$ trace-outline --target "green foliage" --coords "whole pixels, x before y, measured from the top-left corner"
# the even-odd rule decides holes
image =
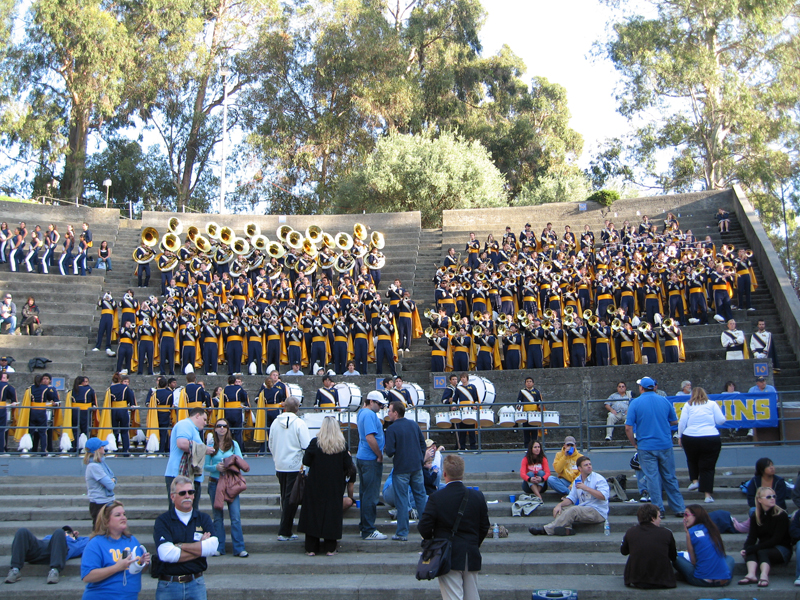
[[[583,201],[591,190],[589,183],[585,175],[577,167],[557,173],[547,173],[540,177],[535,184],[527,184],[513,204],[522,206],[527,205],[538,205],[550,203]]]
[[[588,196],[587,201],[594,201],[605,207],[611,206],[613,202],[620,199],[620,193],[615,190],[602,189],[595,192]]]
[[[342,182],[337,191],[335,208],[343,212],[359,213],[363,210],[374,212],[421,211],[422,227],[440,226],[443,210],[504,206],[507,201],[503,177],[492,163],[487,151],[477,142],[464,141],[447,131],[435,139],[430,134],[418,135],[392,134],[379,142],[374,153],[367,158],[365,166]]]

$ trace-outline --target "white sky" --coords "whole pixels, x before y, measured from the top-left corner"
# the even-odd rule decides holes
[[[598,143],[609,137],[619,136],[629,129],[628,123],[617,111],[613,93],[619,77],[610,62],[590,57],[592,44],[604,36],[606,25],[615,13],[595,0],[480,0],[488,15],[481,33],[484,57],[494,55],[506,43],[517,56],[522,58],[528,70],[523,79],[529,83],[532,76],[542,76],[565,87],[568,93],[568,103],[572,116],[570,126],[584,137],[584,148],[580,163],[582,167],[586,166],[592,151]]]

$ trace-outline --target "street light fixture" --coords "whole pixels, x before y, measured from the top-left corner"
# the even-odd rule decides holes
[[[109,189],[113,182],[109,179],[105,179],[103,183],[103,184],[106,188],[106,198],[105,207],[108,208],[109,196]]]

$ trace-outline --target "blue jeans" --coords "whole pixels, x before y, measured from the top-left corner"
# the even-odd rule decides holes
[[[523,493],[529,494],[533,494],[530,484],[526,481],[522,481],[522,487]],[[545,473],[542,469],[537,472],[530,471],[527,473],[528,479],[535,476],[544,477]],[[540,493],[545,492],[548,488],[547,481],[543,481],[541,485]]]
[[[796,569],[796,579],[800,579],[800,559],[797,560]],[[800,540],[795,547],[796,552],[800,554]],[[797,554],[795,555],[798,556]]]
[[[417,513],[421,516],[424,511],[427,500],[427,496],[424,485],[424,480],[421,469],[410,473],[393,473],[393,489],[396,502],[397,516],[397,528],[396,535],[402,537],[407,537],[409,532],[408,505],[408,494],[409,486],[413,494]]]
[[[679,554],[674,563],[676,569],[685,579],[689,585],[700,587],[720,587],[728,585],[730,582],[724,584],[718,583],[712,583],[694,576],[695,565]],[[726,554],[725,561],[732,575],[735,564],[734,558]]]
[[[644,496],[647,491],[647,479],[642,470],[637,470],[636,473],[637,484],[638,490],[641,496]]]
[[[565,479],[555,476],[551,475],[547,480],[548,487],[553,491],[565,495],[569,493],[571,482]]]
[[[660,510],[664,511],[662,491],[666,493],[671,510],[678,514],[685,511],[684,501],[680,493],[675,471],[674,452],[672,448],[661,450],[645,450],[639,449],[638,453],[641,470],[645,475],[651,500]]]
[[[200,577],[187,583],[183,583],[163,581],[159,581],[157,587],[155,596],[156,600],[207,600],[207,592],[204,577]]]
[[[376,460],[357,460],[357,467],[359,475],[360,519],[360,526],[361,538],[365,539],[375,531],[375,522],[377,514],[377,504],[379,499],[383,467],[383,463]]]
[[[393,483],[394,479],[393,478],[389,481],[389,485],[384,485],[383,494],[384,503],[390,506],[396,507],[395,495],[394,492]],[[412,490],[409,487],[407,497],[408,495],[408,506],[415,502]]]
[[[17,325],[17,317],[12,315],[12,316],[0,318],[0,325],[7,323],[9,324],[9,333],[14,335]]]
[[[227,502],[231,524],[231,536],[233,543],[233,551],[235,555],[245,551],[240,515],[240,503],[238,495],[232,502]],[[212,514],[215,534],[218,539],[218,551],[223,555],[225,554],[226,536],[222,510],[212,509]],[[218,481],[218,479],[209,478],[208,491],[213,507]]]

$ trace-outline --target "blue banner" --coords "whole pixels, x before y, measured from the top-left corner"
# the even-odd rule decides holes
[[[754,393],[730,393],[709,395],[709,400],[717,402],[728,421],[719,428],[742,428],[779,427],[777,404],[777,394],[773,392],[758,392]],[[671,396],[667,398],[672,401],[679,419],[682,407],[688,402],[690,396]]]

